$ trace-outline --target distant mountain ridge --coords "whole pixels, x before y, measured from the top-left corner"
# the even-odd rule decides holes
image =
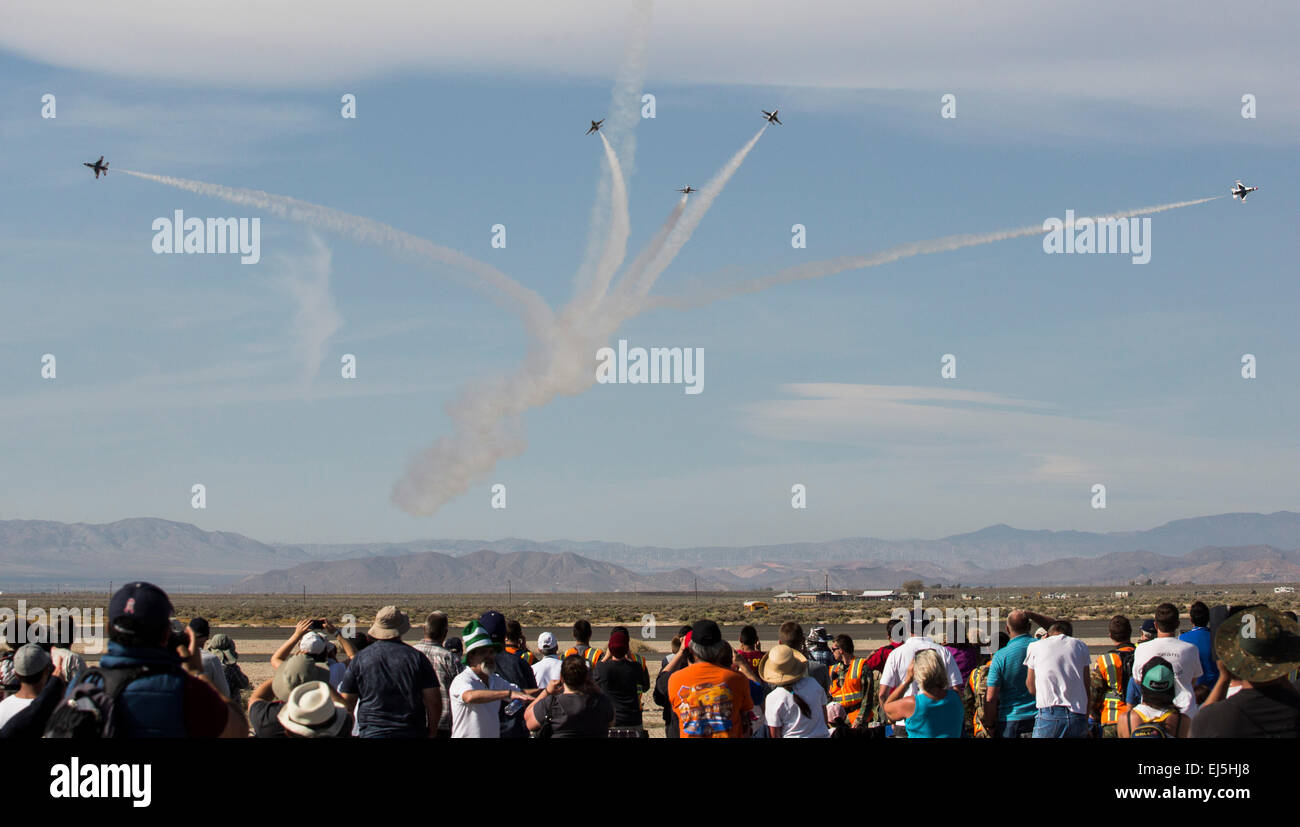
[[[1018,529],[1002,524],[934,540],[888,540],[866,537],[814,542],[736,547],[714,546],[679,549],[597,541],[538,541],[509,538],[494,541],[435,539],[395,543],[309,545],[277,545],[276,549],[317,559],[342,559],[437,550],[455,556],[487,548],[502,551],[572,552],[594,560],[610,562],[643,571],[666,570],[681,567],[723,567],[779,561],[818,563],[856,561],[890,565],[938,562],[957,569],[1041,563],[1068,557],[1099,557],[1110,553],[1141,550],[1173,555],[1208,546],[1222,547],[1268,545],[1278,548],[1300,548],[1300,513],[1285,511],[1268,514],[1235,513],[1175,520],[1153,529],[1105,533]]]
[[[1300,549],[1288,551],[1266,546],[1206,547],[1181,555],[1166,555],[1145,551],[1114,552],[1095,558],[1063,558],[1046,563],[987,569],[919,564],[909,567],[889,567],[860,564],[837,564],[821,569],[797,569],[788,565],[738,567],[731,569],[701,569],[700,574],[733,590],[768,588],[820,589],[827,579],[833,589],[851,590],[893,588],[910,579],[974,587],[1125,585],[1131,582],[1155,582],[1217,584],[1242,583],[1300,583]]]
[[[317,593],[488,593],[505,592],[513,583],[515,590],[537,593],[586,592],[679,591],[692,589],[742,591],[793,588],[821,589],[827,579],[833,589],[854,591],[872,588],[896,588],[911,579],[976,587],[1123,585],[1130,582],[1261,583],[1300,582],[1300,550],[1285,551],[1268,546],[1206,547],[1177,557],[1144,551],[1114,552],[1096,558],[1068,558],[1047,563],[996,569],[954,571],[935,564],[895,567],[860,564],[838,564],[815,570],[798,564],[774,563],[729,568],[683,569],[658,573],[639,573],[571,553],[515,552],[503,554],[484,550],[458,557],[437,552],[313,562],[246,578],[228,587],[234,592],[296,592],[304,589]]]
[[[232,532],[205,531],[191,524],[153,518],[134,518],[103,524],[18,520],[0,521],[0,590],[98,585],[143,576],[170,588],[227,589],[242,581],[251,590],[357,591],[361,582],[382,593],[389,577],[436,591],[493,591],[507,580],[519,580],[518,590],[612,591],[690,589],[698,577],[700,589],[821,588],[828,575],[834,588],[891,588],[917,576],[928,582],[1000,585],[1122,583],[1134,579],[1205,582],[1269,582],[1300,579],[1300,514],[1285,511],[1268,514],[1234,513],[1176,520],[1150,530],[1103,533],[1018,529],[1002,524],[935,540],[886,540],[867,538],[743,547],[659,548],[600,541],[440,540],[359,544],[266,544]]]
[[[316,593],[504,593],[513,586],[514,591],[533,593],[666,591],[685,591],[693,588],[700,578],[688,570],[642,575],[612,564],[591,560],[569,552],[551,554],[532,551],[503,553],[483,550],[457,557],[436,552],[312,562],[245,578],[228,587],[236,593],[295,592],[304,589]],[[720,584],[706,579],[697,584],[706,590],[721,588]]]
[[[131,518],[104,524],[70,523],[33,520],[0,520],[0,576],[7,590],[19,584],[46,586],[54,583],[99,584],[147,575],[161,584],[203,586],[248,572],[291,565],[310,559],[300,552],[273,547],[233,532],[205,531],[193,525],[155,518]]]

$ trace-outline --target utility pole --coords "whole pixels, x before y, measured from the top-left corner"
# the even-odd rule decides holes
[[[698,576],[694,580],[694,586],[695,600],[698,604],[699,597],[698,590]]]
[[[512,580],[508,579],[508,605],[512,604]]]

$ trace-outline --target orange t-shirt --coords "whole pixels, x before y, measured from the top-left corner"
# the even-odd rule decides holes
[[[675,672],[668,679],[668,695],[678,720],[679,733],[682,738],[740,738],[743,731],[742,725],[753,706],[748,679],[738,672],[707,663],[696,663]]]

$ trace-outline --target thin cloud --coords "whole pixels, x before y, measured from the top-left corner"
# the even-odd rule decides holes
[[[1258,2],[1227,15],[1214,5],[1164,4],[1127,8],[1121,23],[1089,6],[1010,0],[982,8],[978,16],[956,1],[901,5],[880,0],[828,0],[794,14],[785,0],[720,0],[705,4],[657,4],[651,44],[653,82],[781,88],[911,90],[937,96],[941,92],[992,91],[1019,95],[1028,109],[1057,98],[1122,101],[1158,107],[1172,100],[1179,109],[1232,110],[1243,92],[1255,93],[1278,119],[1296,110],[1297,92],[1290,81],[1300,68],[1292,34],[1300,24],[1300,7],[1291,2]],[[415,71],[604,78],[618,62],[626,6],[585,0],[559,5],[503,0],[490,8],[441,4],[376,4],[359,17],[345,0],[319,0],[306,15],[296,6],[229,0],[219,15],[164,14],[151,4],[121,4],[108,16],[91,0],[49,0],[8,9],[0,47],[40,62],[97,72],[212,86],[216,83],[262,88],[339,88],[366,78]]]

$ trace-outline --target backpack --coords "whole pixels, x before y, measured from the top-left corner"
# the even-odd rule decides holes
[[[118,728],[118,701],[125,688],[136,679],[157,672],[144,667],[103,668],[94,666],[83,671],[67,697],[52,711],[44,732],[44,738],[83,739],[126,737]]]
[[[984,725],[984,713],[987,695],[987,680],[991,665],[987,662],[972,671],[963,690],[963,700],[966,707],[965,711],[969,724],[969,737],[986,738],[990,737]]]
[[[242,690],[250,688],[251,684],[247,676],[237,664],[232,663],[223,665],[223,673],[226,679],[228,686],[233,694]]]
[[[1160,739],[1177,737],[1166,730],[1163,723],[1168,717],[1168,712],[1158,719],[1144,720],[1137,728],[1132,728],[1130,719],[1130,738],[1156,738]],[[1175,711],[1178,723],[1174,731],[1180,726],[1182,713]]]

